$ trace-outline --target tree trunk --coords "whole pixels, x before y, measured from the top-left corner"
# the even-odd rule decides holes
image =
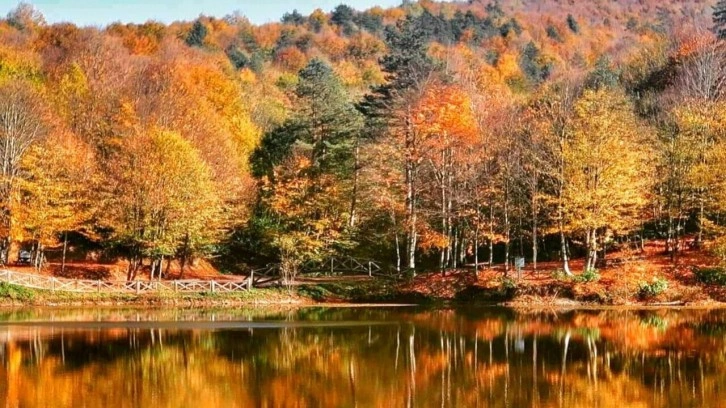
[[[395,211],[391,211],[391,217],[393,225],[395,242],[396,262],[396,270],[399,274],[401,271],[401,265],[402,261],[401,254],[398,225],[396,219]]]
[[[705,206],[704,201],[704,192],[702,191],[699,198],[699,213],[698,228],[698,232],[696,240],[698,246],[700,247],[703,239],[703,230]]]
[[[473,250],[474,254],[474,269],[476,274],[478,274],[479,256],[478,252],[479,248],[479,245],[478,232],[477,230],[474,240],[474,246]]]
[[[401,255],[399,239],[398,233],[396,233],[395,236],[396,257],[396,271],[400,273],[401,269]]]
[[[458,242],[453,226],[452,218],[453,202],[452,196],[453,192],[452,149],[448,148],[445,154],[445,165],[446,171],[445,173],[446,177],[441,179],[448,187],[448,193],[446,197],[446,208],[445,215],[447,219],[447,229],[446,233],[448,238],[447,263],[451,266],[456,267],[456,246]]]
[[[510,226],[509,222],[508,199],[508,193],[505,189],[504,213],[505,229],[505,275],[506,277],[509,270],[510,244]]]
[[[166,268],[164,274],[164,275],[166,278],[170,278],[170,269],[172,261],[172,257],[170,256],[167,260]]]
[[[474,269],[476,274],[478,275],[479,255],[479,245],[480,223],[480,209],[477,202],[476,213],[476,224],[474,234],[474,243],[473,241],[474,246],[473,250],[474,254],[474,264],[475,268]]]
[[[68,240],[67,233],[68,232],[64,233],[64,238],[62,255],[61,274],[62,276],[65,272],[66,260],[67,250],[67,246]]]
[[[489,255],[488,264],[489,268],[493,268],[493,253],[494,227],[493,204],[490,198],[489,213],[489,237],[488,241],[489,249]]]
[[[189,245],[190,237],[188,231],[185,235],[180,255],[180,268],[179,279],[183,279],[184,274],[186,265],[188,260],[189,253],[189,249],[190,243]]]
[[[593,228],[588,231],[588,238],[587,242],[588,250],[588,258],[584,270],[586,272],[591,269],[595,269],[597,264],[597,228]]]
[[[537,272],[538,247],[538,224],[537,220],[538,212],[536,199],[537,198],[533,197],[532,204],[532,213],[533,218],[532,231],[532,253],[533,251],[532,263],[534,272]]]
[[[349,220],[348,225],[351,229],[354,227],[356,222],[357,200],[358,193],[359,175],[360,170],[359,147],[359,141],[357,137],[356,139],[354,151],[354,165],[353,182],[351,202]]]
[[[405,171],[406,193],[406,203],[408,219],[407,254],[408,268],[412,270],[415,277],[416,260],[417,228],[416,195],[414,177],[415,179],[415,160],[414,156],[415,140],[411,123],[411,116],[409,112],[406,118],[406,138],[405,142],[406,156]]]
[[[439,177],[441,205],[441,222],[442,226],[441,233],[446,236],[447,240],[446,246],[442,246],[440,250],[440,257],[439,264],[441,276],[445,276],[445,269],[447,262],[447,252],[450,247],[450,237],[448,233],[447,223],[448,219],[447,214],[447,207],[445,175],[446,168],[445,164],[442,164],[442,168]],[[442,163],[445,159],[445,152],[441,151]]]
[[[572,276],[573,275],[569,267],[568,252],[567,241],[562,227],[562,223],[560,221],[560,236],[561,252],[561,256],[563,264],[563,269],[564,273],[568,276]]]
[[[43,253],[43,248],[42,244],[38,241],[36,245],[35,262],[35,267],[36,271],[40,271],[42,267]]]

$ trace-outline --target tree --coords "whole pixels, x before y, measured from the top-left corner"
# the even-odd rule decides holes
[[[299,13],[297,9],[295,9],[290,13],[285,13],[280,21],[284,24],[290,24],[298,26],[305,25],[306,19],[303,15]]]
[[[409,269],[416,270],[416,251],[418,239],[418,168],[421,159],[418,152],[418,130],[413,125],[413,117],[414,107],[425,90],[427,82],[432,79],[436,66],[427,54],[427,48],[423,30],[409,17],[398,25],[396,29],[389,29],[386,34],[390,52],[381,61],[382,68],[386,75],[387,83],[372,89],[358,108],[368,117],[368,125],[374,136],[396,142],[403,141],[399,146],[404,155],[403,160],[403,171],[405,190],[406,216],[404,224],[406,228],[406,264]]]
[[[471,101],[462,89],[455,86],[434,82],[426,88],[413,113],[412,125],[417,131],[422,146],[418,153],[423,163],[430,167],[437,189],[434,201],[438,201],[441,228],[438,234],[430,234],[433,242],[421,242],[421,246],[427,247],[431,246],[440,250],[440,267],[443,274],[445,266],[455,267],[458,261],[457,246],[462,231],[458,230],[459,226],[455,220],[456,213],[461,208],[461,194],[459,190],[464,184],[462,174],[467,161],[465,157],[466,147],[476,142],[477,130]]]
[[[714,7],[713,14],[714,31],[717,37],[722,40],[726,40],[726,0],[719,0]]]
[[[529,42],[521,52],[519,60],[519,65],[522,71],[532,83],[539,83],[549,77],[551,70],[550,64],[543,61],[540,51],[534,42]]]
[[[534,132],[540,135],[542,142],[535,145],[540,151],[535,153],[537,158],[543,161],[541,168],[545,195],[544,200],[554,207],[552,217],[556,226],[555,230],[559,236],[559,252],[564,273],[570,276],[568,235],[567,226],[567,210],[569,203],[566,196],[568,181],[566,171],[568,164],[566,153],[566,148],[571,139],[574,113],[574,106],[580,92],[579,87],[575,84],[567,81],[551,85],[542,90],[542,94],[535,97],[533,101],[527,110],[526,115]]]
[[[280,261],[282,278],[286,283],[293,282],[303,262],[320,262],[340,251],[350,250],[352,244],[346,232],[348,222],[346,193],[339,188],[340,181],[332,175],[317,172],[307,155],[294,154],[276,168],[272,177],[263,177],[262,182],[261,200],[263,217],[266,221],[267,227],[264,233],[269,243],[275,250]]]
[[[331,14],[330,21],[334,24],[342,28],[345,34],[351,34],[353,27],[353,21],[355,14],[355,10],[348,6],[344,4],[340,4],[333,10]]]
[[[205,45],[205,40],[208,34],[208,30],[205,24],[201,20],[197,19],[194,23],[191,29],[187,35],[185,40],[186,44],[192,47],[201,47]]]
[[[283,124],[265,135],[252,157],[253,170],[263,183],[262,210],[273,222],[266,233],[291,278],[302,261],[318,260],[321,253],[330,254],[342,243],[333,237],[342,237],[344,232],[355,225],[358,203],[359,146],[362,121],[341,82],[330,67],[319,59],[313,59],[298,73],[299,81],[295,90],[295,108],[290,118]],[[341,225],[339,219],[347,217],[347,225]]]
[[[0,258],[0,262],[9,262],[9,253],[17,227],[14,222],[18,197],[17,192],[18,183],[22,177],[21,164],[23,159],[33,145],[45,137],[48,131],[45,121],[46,112],[44,103],[29,84],[22,81],[17,81],[9,83],[0,83],[0,160],[0,230],[2,254]]]
[[[24,2],[20,2],[14,10],[10,11],[7,15],[7,20],[10,25],[20,30],[28,30],[45,25],[45,19],[41,12],[35,8],[32,4]]]
[[[24,240],[34,241],[33,261],[37,269],[42,268],[44,248],[63,241],[63,257],[60,271],[64,271],[68,232],[81,230],[90,226],[90,221],[94,217],[93,194],[98,185],[97,181],[94,157],[89,147],[77,139],[74,135],[63,132],[57,132],[43,141],[32,146],[22,162],[24,177],[19,184],[20,200],[21,204],[18,208],[17,223],[21,228]]]
[[[575,34],[579,33],[580,30],[579,25],[577,21],[572,14],[568,14],[566,21],[569,29]]]
[[[571,138],[566,142],[564,151],[566,184],[564,194],[567,205],[568,224],[571,229],[584,235],[588,253],[585,271],[595,268],[599,250],[604,249],[607,232],[628,232],[637,222],[646,203],[646,193],[650,188],[647,168],[642,164],[649,162],[650,152],[645,148],[649,130],[639,124],[626,97],[619,91],[602,88],[598,90],[586,90],[575,105]]]
[[[107,181],[109,188],[105,197],[106,208],[103,215],[105,222],[113,231],[113,239],[126,253],[129,259],[128,280],[134,280],[144,257],[152,260],[151,280],[156,270],[161,278],[161,263],[165,257],[174,257],[179,252],[185,256],[211,242],[217,237],[222,220],[221,203],[216,194],[209,170],[190,143],[176,133],[159,129],[150,130],[126,136],[110,170]]]
[[[296,108],[287,122],[265,136],[260,147],[255,151],[253,160],[258,176],[269,172],[274,165],[281,164],[295,148],[309,157],[311,166],[320,172],[343,174],[350,171],[355,141],[361,128],[360,118],[340,80],[330,66],[318,59],[313,59],[298,73],[299,81],[295,90]]]

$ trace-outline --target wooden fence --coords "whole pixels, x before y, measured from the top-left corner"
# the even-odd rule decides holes
[[[245,291],[251,288],[252,281],[248,278],[241,281],[185,280],[157,281],[113,281],[69,279],[22,273],[6,270],[0,270],[0,281],[24,287],[54,291],[93,293],[150,293],[165,292],[194,293],[209,292],[216,293]]]
[[[93,293],[147,293],[170,292],[190,293],[213,292],[234,292],[248,290],[254,287],[278,284],[281,277],[280,264],[270,264],[265,267],[251,270],[249,276],[241,281],[192,280],[144,281],[143,280],[123,281],[88,280],[61,278],[16,272],[8,270],[0,270],[0,281],[24,287],[54,291]],[[376,261],[362,260],[349,257],[338,257],[319,263],[310,263],[303,265],[301,273],[305,275],[318,273],[326,275],[361,275],[394,277],[396,273],[388,273]]]
[[[302,274],[317,273],[334,274],[380,276],[383,275],[390,275],[385,273],[384,269],[377,261],[357,259],[350,257],[334,257],[322,262],[308,262],[302,266]]]

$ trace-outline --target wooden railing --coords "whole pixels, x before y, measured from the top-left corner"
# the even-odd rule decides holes
[[[311,273],[337,274],[379,276],[385,275],[384,270],[377,261],[365,260],[348,257],[333,257],[321,262],[309,262],[303,265],[302,270],[302,274]]]
[[[0,270],[0,282],[6,282],[10,284],[31,288],[56,291],[92,293],[143,293],[176,292],[196,293],[207,292],[217,293],[245,291],[250,289],[253,282],[249,277],[241,281],[188,280],[152,281],[121,281],[87,280],[61,278],[15,272],[8,270]]]
[[[148,281],[139,280],[127,281],[85,280],[53,277],[16,272],[8,270],[0,270],[0,281],[20,286],[53,291],[79,292],[134,293],[181,292],[191,293],[212,292],[232,292],[248,290],[253,287],[266,286],[278,284],[281,276],[279,264],[270,264],[265,267],[251,270],[249,276],[239,281],[189,280]],[[396,272],[389,272],[374,261],[357,259],[350,257],[338,257],[329,259],[323,262],[303,264],[301,274],[348,275],[360,275],[393,277]]]

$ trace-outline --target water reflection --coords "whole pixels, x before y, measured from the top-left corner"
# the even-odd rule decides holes
[[[293,311],[159,311],[151,313],[110,310],[86,311],[16,312],[0,314],[0,401],[5,407],[146,406],[164,407],[321,406],[344,407],[452,406],[521,407],[580,406],[619,407],[725,406],[726,396],[726,311],[713,310],[657,311],[588,311],[557,313],[516,313],[505,309],[428,310],[406,309],[335,309],[311,308]]]

